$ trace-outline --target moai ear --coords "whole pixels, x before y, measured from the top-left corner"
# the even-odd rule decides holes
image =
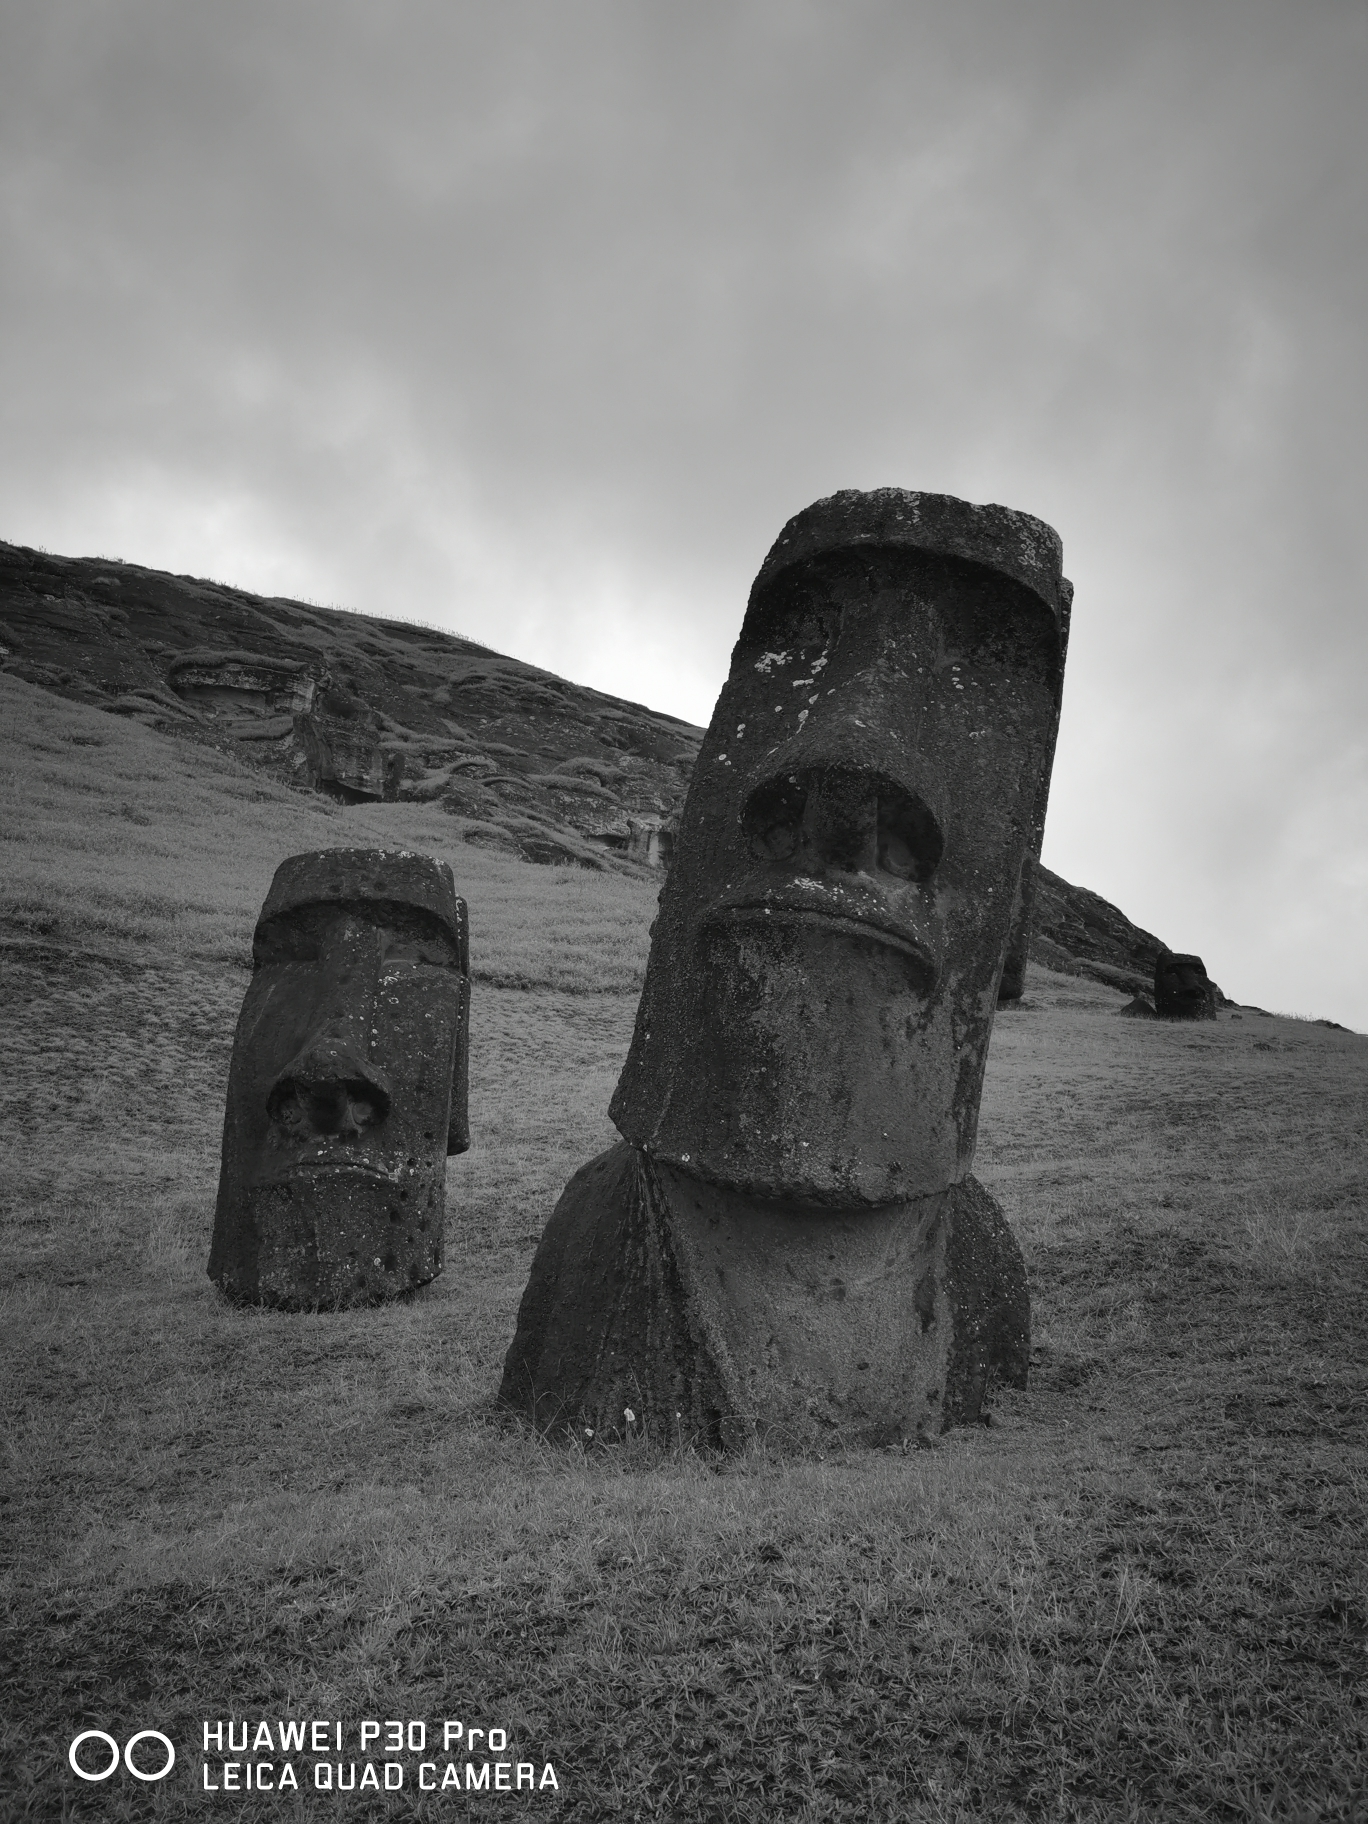
[[[467,901],[454,893],[454,879],[447,864],[441,864],[452,889],[452,924],[456,940],[457,964],[461,978],[460,1012],[453,1064],[452,1091],[447,1143],[448,1156],[464,1153],[470,1146],[468,1107],[469,1075],[469,1019],[470,999],[469,922]]]
[[[470,980],[468,974],[463,974],[461,981],[460,1011],[453,1067],[451,1102],[447,1141],[447,1156],[463,1153],[470,1145],[468,1110],[469,1066],[469,1034]]]

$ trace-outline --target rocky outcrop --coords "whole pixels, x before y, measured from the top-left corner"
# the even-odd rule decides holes
[[[403,756],[382,748],[378,717],[368,705],[337,686],[325,685],[310,695],[308,708],[294,716],[292,733],[294,745],[293,764],[310,786],[344,802],[395,800],[403,773]]]
[[[1151,1002],[1141,995],[1137,995],[1118,1010],[1119,1016],[1129,1018],[1152,1019],[1156,1017],[1155,1010]]]
[[[268,716],[306,714],[312,709],[319,680],[303,661],[269,657],[243,652],[218,652],[205,650],[177,655],[167,666],[167,681],[179,697],[197,706],[212,708],[222,707],[240,713]]]
[[[671,863],[678,829],[678,815],[669,818],[651,817],[632,818],[629,823],[628,854],[634,860],[647,867],[666,869]]]
[[[1032,960],[1060,972],[1086,975],[1133,995],[1152,992],[1155,959],[1168,948],[1159,938],[1132,923],[1118,908],[1095,893],[1073,885],[1043,866],[1037,868],[1034,928],[1030,949]]]
[[[1153,934],[1133,924],[1115,905],[1037,864],[1036,902],[1030,956],[1035,962],[1062,973],[1087,976],[1134,997],[1121,1011],[1133,1017],[1153,1016],[1156,963],[1170,953],[1168,945]],[[1231,1004],[1213,983],[1214,1005]]]
[[[218,583],[103,559],[74,559],[0,543],[0,667],[68,697],[138,719],[159,731],[219,747],[289,783],[350,799],[405,797],[442,803],[465,839],[537,860],[595,867],[644,865],[630,858],[633,822],[665,829],[687,788],[702,731],[682,721],[574,684],[436,629],[247,593]]]

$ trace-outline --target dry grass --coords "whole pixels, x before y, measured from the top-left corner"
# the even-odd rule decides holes
[[[250,932],[276,866],[288,854],[329,846],[413,847],[450,862],[469,909],[477,981],[593,994],[639,989],[658,883],[619,872],[599,878],[577,867],[538,869],[462,840],[468,821],[421,804],[339,806],[315,795],[293,792],[213,746],[173,742],[109,713],[81,707],[0,673],[0,716],[8,742],[0,786],[0,933],[152,960],[250,966]]]
[[[456,1718],[509,1729],[516,1758],[555,1764],[561,1789],[506,1803],[574,1819],[1364,1819],[1367,1745],[1365,1197],[1368,1041],[1293,1021],[1247,1017],[1193,1029],[1119,1020],[1107,989],[1033,972],[1027,1005],[998,1021],[983,1116],[978,1169],[1012,1217],[1032,1267],[1037,1348],[1031,1390],[1000,1399],[994,1424],[910,1456],[856,1452],[801,1462],[547,1448],[488,1411],[534,1242],[565,1177],[610,1137],[604,1110],[628,1039],[653,891],[629,879],[526,866],[458,843],[444,814],[413,805],[338,812],[267,786],[218,758],[0,679],[20,740],[7,810],[6,1092],[12,1119],[4,1188],[8,1655],[4,1818],[453,1818],[484,1811],[492,1798],[440,1793],[384,1796],[216,1797],[197,1791],[202,1718]],[[450,1165],[447,1273],[409,1304],[321,1318],[238,1312],[204,1278],[227,1061],[252,920],[277,859],[304,846],[375,841],[421,844],[450,857],[469,899],[479,971],[472,1056],[472,1152]],[[80,1727],[171,1733],[183,1759],[165,1786],[81,1786],[66,1769],[66,1744]]]

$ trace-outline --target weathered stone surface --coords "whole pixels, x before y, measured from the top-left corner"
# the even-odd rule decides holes
[[[312,708],[319,679],[301,661],[237,651],[196,650],[173,658],[167,669],[167,680],[178,695],[192,703],[259,713],[264,716],[305,714]]]
[[[300,767],[311,785],[346,802],[395,799],[403,772],[403,756],[387,752],[382,745],[378,719],[373,709],[343,689],[330,684],[319,689],[309,710],[294,717],[294,735]]]
[[[1118,1010],[1119,1016],[1124,1017],[1146,1019],[1152,1019],[1156,1017],[1154,1008],[1150,1001],[1138,994]]]
[[[1029,1355],[1029,1304],[1019,1252],[996,1204],[971,1176],[930,1196],[870,1209],[833,1210],[751,1198],[664,1165],[623,1141],[587,1165],[571,1180],[548,1226],[505,1368],[501,1399],[527,1412],[541,1430],[575,1429],[605,1440],[636,1430],[734,1450],[758,1439],[783,1448],[830,1439],[885,1444],[928,1437],[980,1415],[990,1375],[1024,1385]]]
[[[684,809],[656,925],[632,1047],[609,1112],[628,1144],[590,1165],[567,1192],[535,1259],[500,1397],[545,1425],[609,1427],[619,1394],[649,1432],[733,1442],[758,1430],[815,1442],[847,1420],[859,1437],[905,1437],[977,1413],[989,1367],[1022,1379],[1029,1323],[1023,1263],[1001,1215],[969,1175],[1000,967],[1059,690],[1061,585],[1056,534],[1028,516],[942,497],[883,490],[832,496],[791,520],[762,567]]]
[[[1059,664],[1059,541],[1042,523],[999,509],[892,489],[834,496],[791,521],[762,568],[690,789],[657,923],[633,1043],[610,1113],[627,1139],[706,1177],[817,1201],[876,1203],[939,1189],[968,1170],[1003,948],[1053,712]]]
[[[1054,758],[1062,707],[1062,689],[1074,589],[1068,578],[1060,578],[1060,618],[1061,664],[1050,732],[1036,790],[1031,819],[1031,845],[1021,870],[998,996],[1000,1004],[1016,1001],[1022,996],[1033,921],[1039,862],[1042,850]]]
[[[1173,1019],[1215,1019],[1219,990],[1209,981],[1201,956],[1164,952],[1156,959],[1154,977],[1154,1003],[1157,1017]]]
[[[447,865],[410,852],[333,849],[291,857],[279,867],[255,929],[252,978],[239,1020],[230,1069],[220,1183],[208,1273],[232,1299],[290,1308],[337,1308],[377,1302],[431,1280],[443,1261],[445,1159],[467,1148],[469,966],[466,911]]]

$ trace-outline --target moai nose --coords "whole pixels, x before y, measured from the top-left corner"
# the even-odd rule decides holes
[[[304,1139],[312,1136],[354,1138],[383,1121],[390,1107],[390,1091],[384,1073],[354,1055],[346,1045],[330,1035],[318,1035],[281,1073],[268,1094],[268,1109],[272,1122],[284,1136]]]

